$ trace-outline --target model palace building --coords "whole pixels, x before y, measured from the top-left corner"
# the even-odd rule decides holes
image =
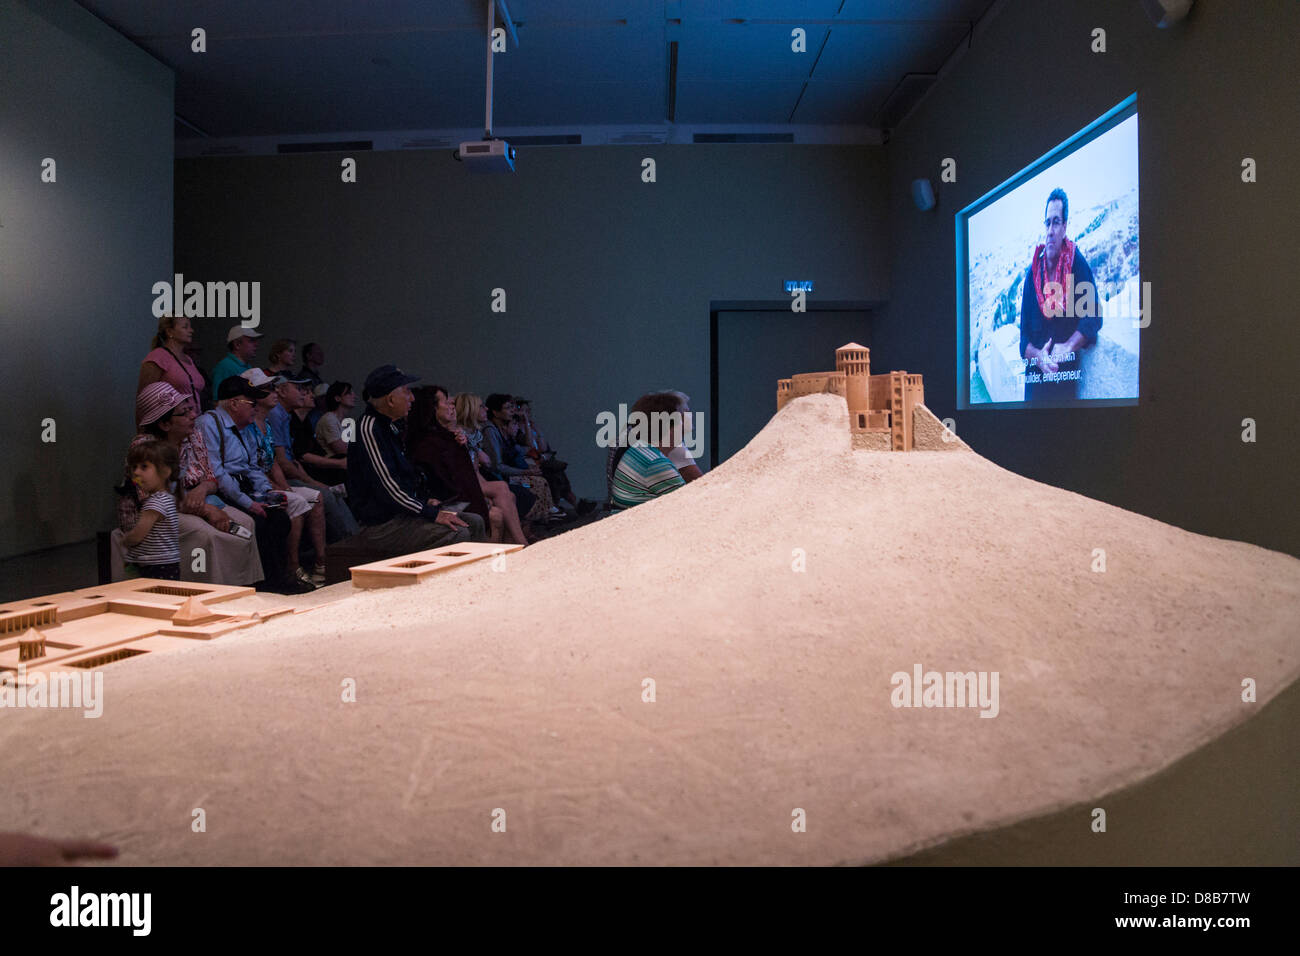
[[[924,401],[922,376],[901,371],[871,375],[869,350],[854,341],[836,349],[835,371],[801,373],[777,382],[777,411],[781,410],[792,398],[810,394],[829,393],[844,397],[848,406],[850,430],[855,447],[880,447],[884,445],[884,436],[888,435],[888,448],[897,452],[913,449],[913,409]]]

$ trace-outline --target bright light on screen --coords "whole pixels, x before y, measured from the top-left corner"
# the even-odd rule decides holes
[[[958,407],[1045,407],[1136,404],[1139,396],[1139,334],[1149,320],[1149,294],[1144,297],[1139,273],[1138,132],[1136,97],[1132,96],[1038,161],[957,214],[958,324]],[[1065,200],[1048,200],[1057,189],[1064,193]]]

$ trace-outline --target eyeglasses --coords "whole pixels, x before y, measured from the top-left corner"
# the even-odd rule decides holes
[[[1053,217],[1044,221],[1045,228],[1059,227],[1065,223],[1060,217]]]
[[[247,405],[251,406],[256,403],[246,398],[237,398],[232,400],[232,404],[239,405]]]

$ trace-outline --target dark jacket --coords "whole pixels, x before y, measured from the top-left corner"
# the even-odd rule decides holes
[[[412,428],[407,438],[407,451],[409,459],[427,473],[435,485],[443,486],[456,496],[469,502],[469,510],[488,520],[488,506],[482,492],[476,469],[471,461],[466,447],[458,443],[454,434],[436,421],[423,430]]]
[[[403,514],[433,519],[438,515],[438,507],[429,505],[419,472],[404,454],[396,423],[379,413],[368,403],[358,423],[356,439],[349,445],[347,474],[348,504],[360,525],[377,525]]]
[[[1094,345],[1099,330],[1102,325],[1100,293],[1095,287],[1095,280],[1091,269],[1081,251],[1076,246],[1071,271],[1073,278],[1074,295],[1078,298],[1080,285],[1084,282],[1093,283],[1096,304],[1095,315],[1090,317],[1068,314],[1053,318],[1044,316],[1039,306],[1032,275],[1032,265],[1026,272],[1023,285],[1020,330],[1020,356],[1024,358],[1026,346],[1030,344],[1041,349],[1050,337],[1056,345],[1065,343],[1077,329],[1084,337],[1083,348]],[[1074,308],[1077,303],[1071,303],[1067,312]]]

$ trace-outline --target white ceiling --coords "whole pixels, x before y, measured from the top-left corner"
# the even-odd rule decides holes
[[[962,45],[991,0],[506,0],[520,43],[494,59],[494,127],[563,127],[669,123],[670,43],[677,42],[674,124],[795,124],[883,126],[898,109],[898,99],[882,110],[906,74],[933,74]],[[482,127],[484,115],[486,0],[77,0],[88,10],[175,70],[178,136],[239,137],[387,130]],[[791,53],[791,29],[806,29],[808,53]],[[206,29],[207,53],[190,52],[194,27]]]

